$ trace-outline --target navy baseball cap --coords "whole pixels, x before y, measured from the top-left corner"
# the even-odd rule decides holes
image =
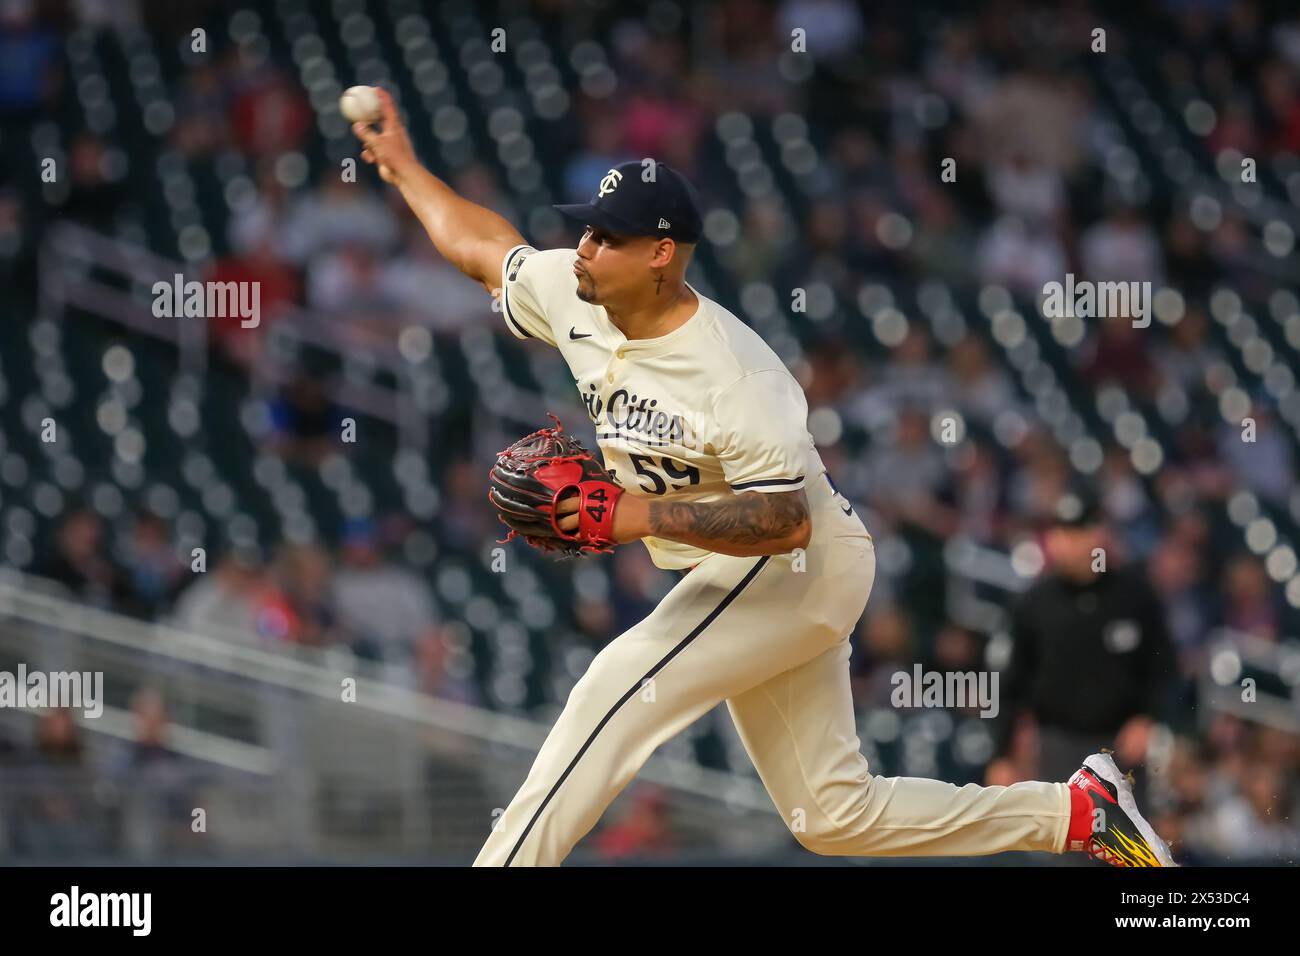
[[[583,225],[592,225],[615,234],[669,238],[686,243],[696,243],[703,231],[697,193],[683,175],[663,163],[648,164],[635,160],[620,164],[603,175],[593,198],[587,203],[554,205],[557,211]]]

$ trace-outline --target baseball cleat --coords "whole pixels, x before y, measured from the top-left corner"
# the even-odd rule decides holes
[[[1092,805],[1090,826],[1086,827],[1086,837],[1080,838],[1072,826],[1068,850],[1084,850],[1093,858],[1117,867],[1177,867],[1167,846],[1147,820],[1139,813],[1133,793],[1133,776],[1121,774],[1108,749],[1085,758],[1082,767],[1071,776],[1067,786],[1088,796]]]

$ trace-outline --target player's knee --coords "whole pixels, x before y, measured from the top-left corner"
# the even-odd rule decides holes
[[[806,812],[801,808],[793,808],[787,815],[786,820],[788,827],[798,843],[805,849],[819,855],[837,855],[836,846],[839,828],[818,811]]]
[[[800,831],[792,831],[798,843],[806,850],[818,855],[830,856],[839,855],[840,851],[836,847],[837,843],[833,835],[824,827],[819,826],[811,829]]]

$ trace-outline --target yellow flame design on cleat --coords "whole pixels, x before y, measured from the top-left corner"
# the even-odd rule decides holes
[[[1130,867],[1159,867],[1163,866],[1144,839],[1135,840],[1112,827],[1108,831],[1118,841],[1117,845],[1112,846],[1096,838],[1093,839],[1101,848],[1123,861],[1122,865]]]

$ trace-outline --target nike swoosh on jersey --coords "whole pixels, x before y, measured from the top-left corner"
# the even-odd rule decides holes
[[[571,327],[569,334],[570,340],[576,340],[592,336],[592,333],[584,333],[580,334],[576,333],[576,327]]]

